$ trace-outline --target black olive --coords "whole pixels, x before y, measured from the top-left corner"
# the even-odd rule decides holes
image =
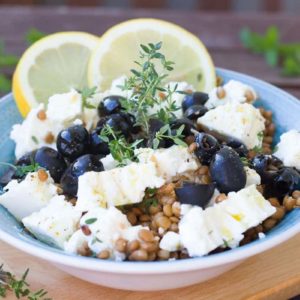
[[[94,155],[90,154],[86,154],[76,159],[66,170],[61,178],[60,182],[63,190],[65,194],[72,196],[76,196],[78,188],[78,177],[88,171],[93,171],[98,172],[105,171],[102,163],[100,160],[101,156]]]
[[[114,132],[123,134],[125,137],[129,137],[132,129],[132,124],[128,122],[128,119],[122,114],[116,113],[118,114],[113,114],[109,116],[106,118],[105,125],[107,125],[111,127]]]
[[[37,151],[34,159],[37,164],[42,167],[48,170],[51,176],[57,184],[60,180],[62,175],[67,167],[67,166],[61,154],[55,150],[49,147],[43,147],[37,150]]]
[[[32,150],[34,151],[31,151],[25,154],[16,161],[16,165],[19,166],[23,166],[30,165],[34,163],[35,153],[36,155],[37,150]]]
[[[210,164],[210,172],[213,180],[216,184],[217,188],[219,189],[221,193],[227,193],[233,191],[238,191],[245,187],[246,181],[246,173],[242,162],[238,154],[232,149],[228,147],[224,147],[217,152],[214,156]]]
[[[184,98],[182,102],[182,109],[184,113],[189,107],[190,107],[194,105],[204,105],[208,99],[208,94],[207,94],[203,92],[194,92],[190,94],[187,94]]]
[[[130,127],[130,132],[133,134],[137,134],[142,130],[141,126],[137,126],[136,124],[136,120],[134,116],[135,115],[129,114],[131,113],[120,112],[120,114]]]
[[[81,156],[87,152],[89,144],[89,134],[85,127],[81,125],[75,125],[63,130],[58,134],[56,143],[59,153],[69,160],[72,161],[78,157]]]
[[[104,98],[102,102],[99,103],[98,108],[98,113],[99,117],[103,117],[120,112],[122,108],[121,104],[121,100],[124,99],[123,97],[115,95],[111,95]]]
[[[196,130],[196,128],[193,122],[190,120],[186,118],[179,118],[181,119],[176,119],[173,121],[171,121],[170,126],[171,129],[176,131],[178,129],[182,126],[184,126],[183,132],[182,133],[184,136],[185,137],[193,134],[192,129]]]
[[[256,156],[251,160],[251,165],[253,169],[255,169],[257,173],[261,176],[261,181],[263,184],[267,184],[273,181],[279,169],[283,167],[283,162],[279,159],[272,155],[268,155],[260,154]]]
[[[188,182],[184,182],[182,186],[182,187],[175,189],[175,192],[178,199],[181,204],[188,204],[200,206],[200,207],[205,208],[206,206],[209,202],[214,192],[215,187],[214,184],[200,184]]]
[[[230,140],[226,142],[227,146],[231,147],[232,148],[237,152],[240,157],[245,157],[247,156],[249,151],[248,150],[246,146],[241,142],[237,140],[233,139],[230,139]]]
[[[269,197],[276,197],[280,199],[286,195],[290,194],[295,190],[299,188],[300,184],[300,173],[294,168],[288,167],[284,167],[277,171],[275,176],[274,177],[272,182],[271,182],[265,187],[266,191],[266,196]]]
[[[195,153],[198,158],[202,164],[208,165],[210,162],[214,154],[219,150],[220,146],[216,138],[206,133],[200,132],[202,133],[198,133],[195,137],[195,141],[197,146]]]
[[[201,105],[194,105],[187,108],[184,113],[184,117],[188,118],[189,119],[194,121],[198,119],[200,117],[204,115],[208,110],[205,106]]]
[[[99,136],[100,132],[101,132],[100,128],[97,128],[91,131],[89,141],[90,141],[89,146],[89,152],[93,154],[97,154],[106,155],[110,153],[110,150],[107,142],[103,141]]]

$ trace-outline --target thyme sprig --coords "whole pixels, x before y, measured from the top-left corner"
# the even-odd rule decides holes
[[[3,165],[8,166],[14,169],[15,171],[15,175],[20,178],[23,177],[29,173],[38,171],[41,167],[39,164],[33,161],[32,160],[30,165],[28,165],[20,166],[11,164],[11,163],[4,162],[0,162],[0,165]]]
[[[125,85],[120,87],[124,91],[132,91],[131,95],[129,98],[122,100],[122,105],[125,111],[132,113],[136,116],[137,125],[142,126],[145,132],[149,133],[149,126],[148,122],[150,117],[149,113],[150,109],[161,104],[162,100],[158,96],[159,92],[166,93],[165,97],[171,102],[171,94],[175,92],[175,90],[166,89],[163,86],[164,81],[168,75],[168,72],[172,71],[174,62],[167,60],[163,54],[159,51],[162,46],[162,42],[154,44],[150,43],[146,45],[140,44],[140,61],[135,61],[135,63],[138,67],[138,69],[131,69],[132,76],[125,80]],[[164,120],[170,120],[169,116],[173,111],[177,110],[177,107],[169,103],[168,108],[164,110]]]
[[[114,159],[118,162],[118,166],[122,166],[126,165],[129,161],[137,161],[137,158],[134,152],[134,151],[137,147],[143,140],[137,140],[132,143],[127,142],[124,136],[118,132],[115,132],[111,126],[105,125],[101,131],[99,136],[104,142],[108,143],[109,148],[110,152]]]
[[[94,105],[90,104],[88,100],[95,95],[97,88],[96,86],[91,88],[85,87],[80,91],[82,98],[82,111],[85,108],[91,109],[95,109],[96,107]]]
[[[165,139],[169,139],[173,141],[175,144],[180,145],[185,147],[188,145],[182,140],[184,136],[182,133],[184,129],[184,125],[181,125],[175,132],[173,131],[172,133],[172,130],[169,124],[164,125],[166,126],[161,127],[159,131],[156,132],[155,137],[153,140],[153,149],[157,149],[161,140]]]
[[[20,279],[17,279],[16,276],[9,272],[4,270],[2,264],[0,267],[0,297],[4,298],[7,296],[7,292],[10,291],[14,293],[14,296],[18,299],[25,297],[29,300],[52,300],[49,298],[44,297],[49,293],[43,289],[34,292],[29,289],[29,285],[30,286],[26,280],[27,277],[29,272],[29,269],[27,269]]]

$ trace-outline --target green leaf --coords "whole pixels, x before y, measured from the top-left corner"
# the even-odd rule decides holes
[[[92,218],[85,220],[85,224],[89,224],[88,225],[95,223],[97,220],[97,218]]]
[[[278,54],[277,49],[271,49],[265,52],[265,58],[268,65],[272,66],[276,66],[278,62]]]
[[[159,43],[155,44],[155,48],[156,50],[160,50],[162,46],[162,42],[157,42]]]
[[[35,144],[38,144],[39,142],[36,136],[32,136],[31,138]]]
[[[34,44],[34,43],[47,35],[46,33],[39,30],[35,28],[32,28],[28,30],[25,36],[26,42],[30,45]]]
[[[159,145],[159,139],[155,138],[153,140],[153,149],[157,149]]]
[[[160,128],[159,133],[161,134],[165,134],[169,129],[170,131],[170,126],[171,125],[168,124],[164,125],[164,126]]]
[[[0,92],[5,93],[10,91],[11,89],[11,80],[6,77],[5,75],[1,74],[0,75]]]
[[[175,144],[185,147],[187,147],[187,144],[185,142],[178,138],[174,138],[174,140]]]
[[[149,54],[150,53],[150,49],[146,46],[142,44],[140,46],[145,53]]]

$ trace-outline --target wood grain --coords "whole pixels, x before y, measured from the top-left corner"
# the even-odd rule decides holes
[[[263,32],[267,26],[274,24],[280,28],[283,41],[300,41],[300,18],[296,16],[277,14],[260,13],[250,14],[185,12],[158,10],[134,10],[91,8],[68,8],[62,7],[40,8],[17,7],[13,8],[4,7],[0,9],[0,36],[6,44],[7,50],[20,55],[26,47],[24,35],[29,28],[34,27],[49,33],[57,31],[70,30],[77,30],[86,31],[100,35],[114,24],[131,18],[142,17],[151,17],[160,18],[177,23],[191,31],[202,39],[211,53],[216,65],[249,74],[263,79],[279,86],[300,98],[300,78],[287,78],[281,77],[278,70],[269,68],[265,63],[262,57],[251,54],[241,46],[238,35],[241,27],[247,26],[257,31]],[[29,279],[35,289],[46,288],[53,299],[67,299],[78,300],[85,299],[160,300],[172,299],[207,300],[229,299],[274,300],[286,299],[300,293],[300,235],[286,243],[255,257],[251,258],[235,269],[213,280],[186,288],[172,291],[149,293],[140,293],[125,291],[118,291],[89,284],[68,275],[58,270],[49,264],[22,253],[3,243],[0,243],[0,259],[14,271],[19,274],[29,266],[31,270]]]
[[[200,37],[207,46],[217,66],[224,67],[243,72],[263,79],[284,88],[293,88],[298,89],[300,85],[300,78],[286,78],[281,76],[278,70],[268,67],[262,57],[250,53],[243,48],[239,40],[239,32],[242,26],[247,26],[262,33],[272,23],[281,29],[282,39],[286,41],[300,41],[300,19],[296,16],[277,14],[251,14],[215,13],[185,12],[158,10],[136,10],[89,8],[69,8],[63,7],[39,8],[18,7],[16,8],[0,8],[0,36],[6,44],[7,50],[20,55],[26,47],[24,36],[28,28],[34,27],[49,33],[66,30],[81,30],[100,35],[110,27],[120,22],[131,18],[142,17],[149,17],[162,18],[179,24]]]
[[[183,299],[188,300],[222,300],[226,299],[235,300],[284,300],[294,296],[300,293],[300,258],[299,254],[300,244],[300,234],[286,243],[254,257],[250,258],[239,266],[215,279],[185,288],[174,290],[148,293],[142,292],[121,291],[94,285],[82,281],[60,271],[48,263],[23,253],[0,241],[0,260],[12,271],[19,275],[29,266],[30,269],[29,281],[33,289],[45,288],[53,299],[65,300],[100,299],[111,300],[115,299],[130,300],[179,300]]]

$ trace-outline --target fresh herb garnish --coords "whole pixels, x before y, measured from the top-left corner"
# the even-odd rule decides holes
[[[280,34],[279,29],[275,26],[269,26],[264,34],[260,34],[250,30],[249,28],[243,28],[240,33],[240,38],[244,46],[250,50],[255,53],[264,55],[267,64],[273,67],[280,66],[282,75],[291,76],[300,76],[300,43],[284,43],[280,41]]]
[[[92,218],[85,220],[85,224],[89,224],[88,225],[95,223],[97,220],[97,218]]]
[[[264,137],[264,132],[262,131],[258,133],[257,136],[260,142],[262,142]]]
[[[108,143],[109,149],[111,154],[116,161],[118,161],[118,166],[122,166],[126,165],[129,161],[137,161],[137,158],[134,152],[134,151],[137,147],[143,140],[136,140],[135,142],[131,143],[127,142],[124,136],[119,133],[114,131],[111,126],[105,125],[101,131],[99,136],[104,142]]]
[[[124,86],[120,86],[122,90],[132,91],[131,96],[128,98],[123,100],[121,104],[126,111],[132,113],[136,116],[137,125],[142,127],[147,135],[149,131],[149,126],[148,122],[150,117],[150,110],[155,106],[160,106],[164,101],[167,105],[163,109],[163,111],[159,110],[159,116],[163,114],[163,121],[169,121],[173,116],[173,112],[179,109],[172,102],[171,95],[177,91],[164,88],[163,85],[164,81],[168,75],[168,72],[172,71],[174,62],[166,60],[165,56],[159,51],[162,46],[162,41],[156,44],[150,43],[147,45],[140,45],[141,49],[140,54],[140,61],[135,61],[135,63],[138,67],[138,70],[134,69],[131,70],[132,76],[126,80]],[[164,93],[164,98],[163,100],[159,97],[159,93]],[[163,70],[159,73],[158,69]]]
[[[144,204],[147,209],[151,206],[157,207],[158,205],[158,199],[156,198],[149,198],[144,200]]]
[[[173,134],[169,124],[167,124],[160,128],[160,129],[157,133],[156,131],[155,137],[153,140],[153,149],[157,149],[159,145],[161,139],[168,139],[172,140],[175,144],[179,145],[187,147],[186,146],[188,145],[181,139],[184,137],[182,133],[184,129],[184,125],[181,125],[180,128],[177,129],[175,135]]]
[[[243,165],[245,166],[249,166],[249,162],[247,158],[245,157],[240,157],[240,159]]]
[[[256,153],[262,153],[263,149],[262,150],[262,146],[255,146],[252,150]]]
[[[5,68],[5,71],[0,72],[0,92],[4,92],[2,93],[9,92],[11,89],[11,75],[9,71],[9,74],[7,69],[8,67],[12,73],[12,70],[17,64],[19,60],[19,57],[13,54],[9,53],[5,50],[5,46],[4,42],[0,39],[0,68]],[[34,43],[38,40],[46,35],[46,34],[34,28],[30,28],[32,29],[28,30],[25,36],[26,42],[27,40],[28,45],[30,45]],[[8,73],[9,75],[6,74]]]
[[[80,91],[82,98],[82,111],[85,108],[91,109],[95,109],[96,107],[88,102],[88,99],[92,97],[95,93],[97,89],[97,87],[88,88],[86,87]]]
[[[39,30],[35,28],[32,28],[28,30],[25,36],[25,39],[28,45],[32,45],[33,44],[39,40],[47,35],[46,33]]]
[[[26,297],[26,299],[31,300],[52,300],[49,298],[45,298],[45,297],[48,292],[43,289],[39,290],[35,292],[30,291],[29,286],[31,286],[27,283],[26,279],[28,275],[29,271],[29,269],[27,269],[19,281],[14,275],[9,272],[3,270],[3,265],[1,265],[0,268],[0,296],[3,298],[7,296],[7,292],[9,291],[13,292],[15,297],[19,299],[22,297]]]
[[[18,166],[14,165],[10,163],[2,162],[0,162],[0,165],[3,165],[8,166],[14,169],[15,169],[15,175],[18,177],[23,177],[29,173],[39,171],[37,170],[41,169],[41,168],[39,164],[32,161],[30,165]]]
[[[38,144],[39,143],[37,137],[36,136],[32,136],[31,138],[35,144]]]

